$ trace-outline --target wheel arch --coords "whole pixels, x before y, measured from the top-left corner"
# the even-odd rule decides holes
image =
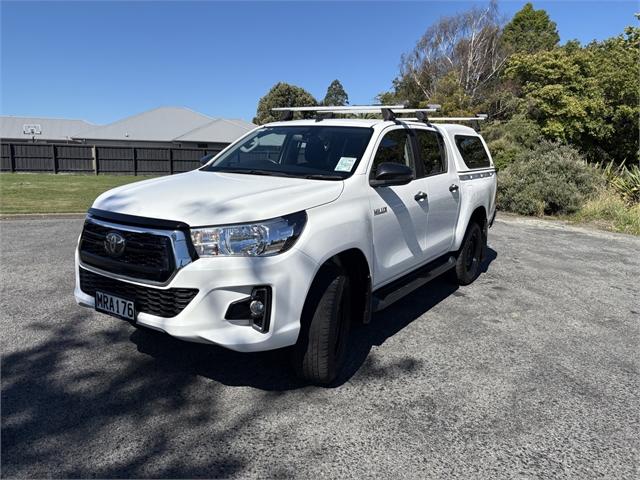
[[[333,254],[321,264],[315,272],[314,279],[310,284],[313,285],[318,275],[322,269],[331,266],[335,266],[341,269],[346,273],[350,280],[351,291],[350,294],[352,315],[354,319],[359,319],[365,323],[369,323],[371,316],[371,290],[372,281],[369,263],[363,251],[357,247],[353,247]]]
[[[469,226],[473,222],[478,223],[482,229],[484,240],[486,243],[488,228],[488,215],[487,210],[484,205],[479,205],[469,212],[465,222],[459,222],[456,232],[456,237],[453,250],[457,250],[460,249],[463,240]]]

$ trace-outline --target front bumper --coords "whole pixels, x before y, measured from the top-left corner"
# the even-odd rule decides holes
[[[158,289],[181,288],[198,288],[198,293],[178,315],[167,318],[139,312],[137,316],[137,324],[165,332],[174,337],[189,341],[216,344],[233,350],[245,352],[271,350],[295,344],[300,330],[300,318],[305,299],[317,268],[316,262],[295,248],[278,255],[267,257],[235,257],[201,258],[179,270],[167,285],[156,286],[119,277],[119,281]],[[269,331],[264,333],[255,330],[247,320],[226,320],[225,315],[230,304],[250,296],[253,286],[270,286],[272,291],[271,320]],[[76,250],[76,281],[74,294],[78,305],[94,308],[94,297],[83,292],[80,287],[79,269],[83,268],[110,278],[118,277],[81,264]]]

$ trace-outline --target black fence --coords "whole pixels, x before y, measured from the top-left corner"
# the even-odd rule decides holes
[[[12,143],[1,143],[0,171],[15,172],[81,173],[98,174],[162,175],[185,172],[199,167],[201,158],[208,154],[217,153],[223,148],[213,149],[150,147],[130,147],[87,145]]]

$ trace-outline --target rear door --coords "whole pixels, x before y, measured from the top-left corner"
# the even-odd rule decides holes
[[[455,229],[457,222],[460,200],[459,180],[452,161],[447,158],[445,145],[441,134],[434,129],[426,127],[414,127],[415,140],[418,164],[418,173],[421,177],[427,197],[424,203],[427,213],[426,243],[425,256],[428,261],[449,252],[453,244]]]
[[[377,167],[380,163],[387,162],[401,163],[411,167],[414,172],[414,180],[406,185],[378,187],[370,187],[369,194],[372,213],[372,227],[374,259],[374,288],[413,269],[424,261],[427,244],[427,211],[419,194],[424,190],[424,179],[417,178],[414,157],[415,144],[412,140],[413,132],[406,127],[394,127],[384,133],[378,144],[373,163],[370,169],[370,178],[374,178]]]

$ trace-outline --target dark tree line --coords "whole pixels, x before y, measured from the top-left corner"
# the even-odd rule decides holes
[[[273,86],[267,94],[259,100],[256,116],[253,120],[253,123],[262,124],[279,120],[278,116],[270,109],[280,107],[294,107],[323,105],[330,106],[340,106],[348,104],[348,96],[340,81],[336,79],[329,86],[323,100],[319,102],[314,98],[312,94],[300,87],[283,82],[279,82]]]

